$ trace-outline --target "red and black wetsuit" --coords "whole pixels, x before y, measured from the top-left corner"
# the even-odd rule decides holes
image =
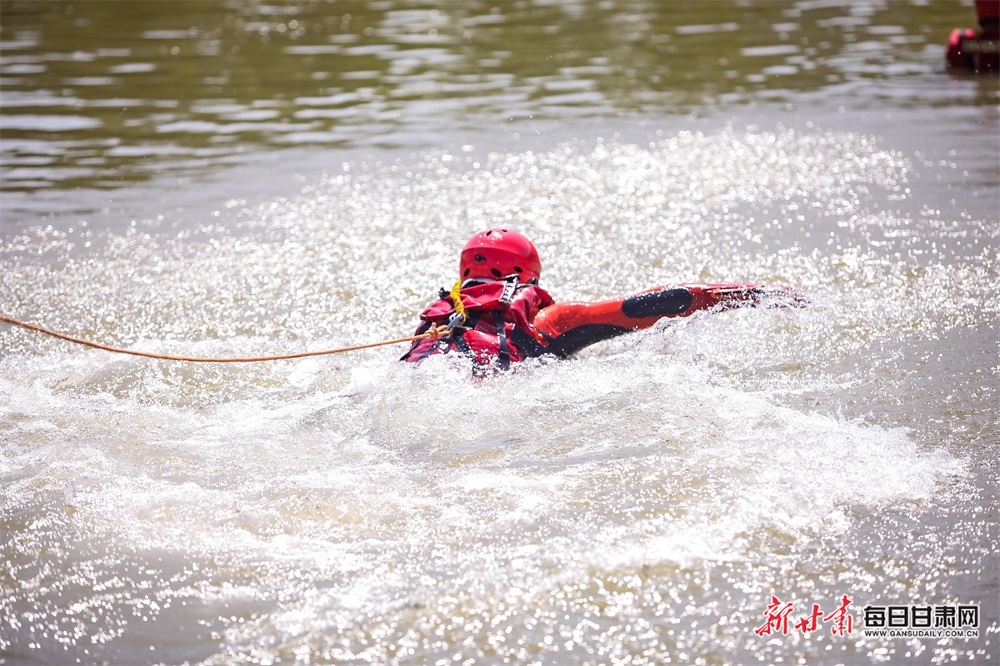
[[[949,67],[976,73],[995,73],[1000,72],[1000,29],[996,21],[984,22],[981,32],[970,28],[964,29],[953,29],[946,50],[946,60]]]
[[[546,354],[566,357],[589,345],[633,331],[650,327],[664,317],[688,316],[700,310],[758,304],[765,296],[784,296],[782,304],[800,304],[805,301],[799,292],[785,287],[761,287],[750,284],[687,284],[658,287],[624,298],[593,303],[568,302],[556,303],[546,291],[535,285],[500,280],[466,285],[460,292],[467,319],[464,323],[453,327],[450,333],[438,339],[424,338],[416,341],[401,360],[416,363],[432,354],[457,350],[471,357],[479,367],[495,363],[505,370],[511,363]],[[448,325],[456,314],[452,296],[442,291],[440,299],[423,311],[417,334],[425,333],[433,326]]]

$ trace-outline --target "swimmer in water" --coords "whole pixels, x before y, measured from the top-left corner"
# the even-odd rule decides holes
[[[971,28],[961,29],[957,28],[952,31],[946,49],[946,61],[950,69],[967,71],[975,73],[997,73],[1000,69],[1000,0],[976,0],[974,4],[976,15],[980,27],[978,31]]]
[[[768,287],[751,284],[685,284],[655,287],[628,297],[598,302],[557,302],[538,284],[542,267],[536,247],[519,232],[495,227],[476,234],[468,241],[460,256],[460,278],[450,293],[442,290],[439,299],[422,312],[416,334],[423,334],[434,327],[447,326],[448,332],[437,338],[420,338],[400,360],[418,362],[431,355],[456,351],[470,357],[479,371],[491,367],[506,369],[513,363],[549,354],[564,358],[592,344],[652,326],[662,318],[687,316],[702,310],[761,305],[805,305],[806,299],[800,291],[785,286]]]

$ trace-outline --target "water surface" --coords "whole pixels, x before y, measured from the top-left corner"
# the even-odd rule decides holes
[[[459,248],[474,231],[491,224],[514,225],[535,240],[543,257],[545,286],[559,299],[601,299],[671,282],[740,280],[799,285],[811,295],[810,307],[704,313],[594,347],[569,361],[529,363],[511,373],[475,381],[459,358],[433,358],[416,368],[397,363],[400,347],[261,365],[190,365],[112,356],[3,326],[0,341],[0,663],[341,663],[346,664],[995,663],[1000,613],[997,556],[998,403],[996,242],[1000,227],[997,80],[948,75],[941,54],[949,29],[971,23],[971,8],[948,2],[608,3],[423,3],[395,2],[0,3],[0,197],[0,294],[4,313],[111,344],[203,356],[285,353],[395,337],[413,329],[418,310],[454,280]],[[979,638],[874,638],[859,631],[864,605],[980,605]],[[820,631],[758,636],[771,595],[795,604],[794,619],[850,596],[856,625],[846,637]]]

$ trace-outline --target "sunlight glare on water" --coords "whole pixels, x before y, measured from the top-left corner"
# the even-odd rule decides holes
[[[811,295],[811,306],[702,313],[586,350],[577,360],[530,362],[510,374],[474,379],[462,358],[433,357],[417,367],[394,363],[402,348],[253,366],[197,366],[108,356],[10,329],[1,330],[0,392],[6,441],[1,460],[5,571],[4,611],[21,658],[126,661],[428,663],[447,661],[549,663],[772,661],[794,644],[806,658],[828,659],[830,650],[876,655],[875,639],[790,635],[786,645],[753,636],[769,595],[830,604],[846,592],[885,604],[930,599],[946,562],[989,544],[996,528],[933,506],[942,495],[971,499],[978,492],[965,434],[949,434],[945,393],[965,388],[970,427],[984,434],[996,425],[995,384],[976,384],[975,353],[954,365],[955,381],[917,389],[943,338],[966,336],[979,350],[996,323],[995,219],[931,235],[936,217],[912,215],[913,162],[869,136],[843,131],[728,126],[705,132],[655,132],[647,142],[577,140],[523,152],[428,151],[416,159],[346,163],[297,195],[232,210],[223,222],[172,230],[140,218],[123,233],[29,228],[1,251],[0,286],[15,312],[30,312],[54,328],[140,349],[204,355],[276,354],[394,337],[413,329],[418,311],[454,279],[458,250],[471,233],[487,225],[513,225],[537,242],[545,265],[544,284],[559,300],[606,298],[669,282],[738,280],[799,285]],[[923,552],[911,562],[886,562],[883,535],[921,520]],[[940,416],[938,430],[913,431],[917,413]],[[148,654],[144,631],[156,634],[157,655]],[[971,542],[956,541],[954,523]]]

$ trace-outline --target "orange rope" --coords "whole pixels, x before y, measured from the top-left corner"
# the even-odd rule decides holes
[[[55,337],[67,341],[110,352],[163,360],[209,363],[239,363],[283,360],[333,354],[413,341],[424,338],[437,338],[447,332],[447,326],[434,327],[422,334],[377,342],[332,349],[271,356],[218,358],[192,357],[145,352],[114,347],[63,334],[38,325],[25,322],[0,314],[0,321]]]

